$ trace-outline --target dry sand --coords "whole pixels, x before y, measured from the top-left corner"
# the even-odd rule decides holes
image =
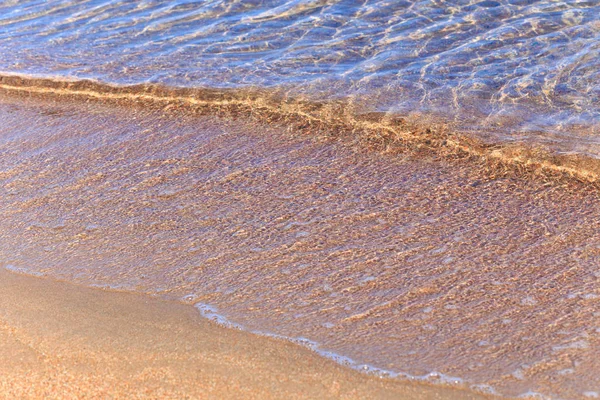
[[[221,327],[200,317],[193,307],[134,294],[87,288],[66,283],[0,271],[0,398],[388,398],[411,399],[476,399],[482,397],[461,391],[400,382],[364,375],[338,365],[294,344]]]

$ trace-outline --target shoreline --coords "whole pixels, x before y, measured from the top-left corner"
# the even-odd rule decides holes
[[[0,360],[0,398],[62,398],[72,396],[125,396],[139,398],[202,398],[213,396],[221,398],[337,398],[474,399],[490,398],[458,389],[403,382],[370,376],[351,370],[324,358],[298,345],[219,326],[200,316],[194,307],[132,293],[106,291],[43,278],[21,275],[0,268]]]
[[[30,98],[25,101],[7,97],[0,102],[0,111],[5,119],[0,146],[4,201],[0,203],[0,261],[15,268],[78,284],[116,288],[210,306],[251,331],[274,332],[282,337],[306,337],[332,352],[390,371],[407,372],[416,377],[437,371],[512,397],[533,392],[580,399],[595,388],[598,343],[590,322],[598,297],[593,263],[596,252],[594,216],[600,214],[598,194],[575,185],[561,187],[503,177],[489,178],[468,163],[448,163],[436,158],[399,157],[363,150],[351,141],[291,131],[257,121],[106,104]],[[565,336],[564,325],[573,327]],[[574,242],[580,247],[573,257]]]

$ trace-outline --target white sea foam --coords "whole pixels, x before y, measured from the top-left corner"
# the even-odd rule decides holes
[[[465,388],[469,388],[474,391],[485,394],[497,394],[494,388],[488,385],[469,385],[461,378],[447,375],[436,371],[432,371],[423,375],[413,375],[403,372],[394,371],[359,362],[351,358],[322,348],[320,344],[310,339],[303,337],[289,337],[277,334],[267,331],[248,329],[242,325],[231,321],[225,316],[219,313],[216,307],[203,303],[197,303],[195,306],[202,316],[224,327],[246,331],[253,334],[288,341],[302,346],[307,348],[321,356],[332,360],[339,364],[346,366],[366,374],[378,376],[382,378],[389,378],[424,382],[432,384]]]

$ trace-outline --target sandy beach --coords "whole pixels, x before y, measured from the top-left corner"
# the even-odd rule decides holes
[[[415,398],[467,396],[464,392],[442,392],[447,382],[511,397],[540,393],[561,398],[586,399],[597,395],[599,340],[597,278],[599,193],[575,181],[547,181],[482,169],[471,161],[445,160],[430,153],[387,153],[370,150],[348,136],[298,130],[243,115],[202,113],[184,108],[53,96],[39,97],[0,95],[0,181],[0,267],[70,283],[5,275],[0,292],[3,332],[3,389],[9,399],[29,391],[32,397],[112,397],[217,397],[372,397]],[[414,386],[368,376],[339,365],[297,345],[221,328],[201,319],[195,305],[205,304],[249,331],[271,332],[287,338],[307,338],[321,349],[350,358],[356,366],[366,365],[416,377],[434,386]],[[83,287],[104,287],[138,294],[109,293]]]
[[[600,1],[513,0],[387,1],[298,0],[0,1],[0,399],[205,399],[322,399],[467,399],[600,400]]]
[[[297,345],[222,327],[200,317],[195,308],[174,302],[163,301],[140,295],[92,289],[46,279],[20,275],[0,270],[0,398],[62,399],[75,398],[155,398],[172,399],[195,398],[277,398],[286,399],[319,398],[444,399],[480,399],[484,397],[461,391],[400,382],[367,376],[340,366]]]

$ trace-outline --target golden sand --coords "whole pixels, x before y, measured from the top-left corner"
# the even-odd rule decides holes
[[[159,398],[172,399],[195,398],[276,398],[287,399],[316,398],[475,399],[484,398],[466,392],[393,381],[364,375],[338,365],[294,344],[221,327],[199,316],[193,307],[134,294],[92,289],[61,282],[14,274],[0,269],[0,398],[12,399],[21,398]]]

